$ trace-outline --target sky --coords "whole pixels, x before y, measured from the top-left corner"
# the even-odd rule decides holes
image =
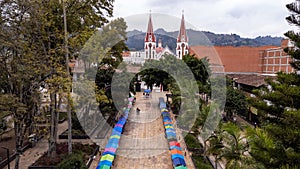
[[[158,28],[163,28],[168,31],[175,31],[179,29],[180,21],[183,11],[187,27],[188,28],[204,31],[208,31],[220,34],[237,34],[243,37],[250,38],[254,38],[258,36],[267,36],[267,35],[284,37],[284,33],[290,30],[299,30],[296,27],[289,25],[285,18],[290,14],[285,5],[295,1],[293,0],[115,0],[114,5],[114,18],[121,17],[125,18],[128,26],[127,30],[131,30],[135,29],[145,31],[146,29],[150,11],[152,16],[154,31]]]

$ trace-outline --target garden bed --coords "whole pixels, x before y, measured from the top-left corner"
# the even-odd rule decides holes
[[[34,163],[28,168],[31,169],[38,169],[42,168],[46,169],[63,168],[67,166],[65,165],[71,165],[71,166],[75,164],[81,166],[84,168],[88,168],[88,167],[84,165],[93,157],[98,147],[96,144],[88,145],[84,145],[80,143],[74,143],[72,146],[73,153],[70,155],[68,155],[68,144],[66,143],[59,143],[61,144],[57,144],[56,153],[55,157],[48,158],[47,153],[46,151],[35,163]]]

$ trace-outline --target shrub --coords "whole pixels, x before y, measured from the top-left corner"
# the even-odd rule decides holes
[[[83,162],[83,157],[82,153],[78,154],[73,154],[64,159],[61,163],[58,164],[57,169],[88,169],[85,165],[84,160]]]
[[[186,135],[184,139],[189,149],[190,148],[201,148],[201,145],[196,137],[195,135],[194,137],[194,135],[190,133]]]

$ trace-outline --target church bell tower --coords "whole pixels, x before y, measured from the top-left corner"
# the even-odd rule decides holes
[[[156,38],[153,31],[153,26],[152,22],[151,13],[150,14],[148,24],[147,32],[145,38],[144,44],[145,46],[144,45],[145,55],[145,59],[155,59],[156,43]]]
[[[177,39],[176,55],[177,59],[182,59],[183,56],[188,54],[188,50],[189,48],[188,43],[188,39],[186,31],[184,18],[184,14],[182,12],[182,16],[181,23],[179,33]]]

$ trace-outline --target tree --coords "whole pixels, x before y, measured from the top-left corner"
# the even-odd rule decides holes
[[[251,151],[255,159],[262,162],[267,168],[299,168],[300,165],[298,160],[300,156],[299,145],[299,134],[300,94],[300,79],[299,74],[295,73],[286,74],[279,72],[276,78],[267,80],[269,87],[266,87],[261,90],[254,91],[257,97],[253,100],[251,100],[251,104],[257,108],[263,124],[261,130],[257,130],[253,132],[250,141]],[[299,50],[300,34],[293,31],[289,31],[285,34],[291,41],[294,46],[285,48],[284,51],[293,58],[290,64],[296,71],[300,71],[300,66],[299,62],[300,56]],[[286,5],[287,9],[292,13],[286,19],[290,24],[298,27],[300,26],[299,17],[300,15],[299,0]],[[256,154],[260,151],[260,155]],[[264,154],[264,157],[260,156]],[[269,104],[266,103],[267,100]]]
[[[265,166],[265,168],[278,168],[278,164],[277,163],[281,160],[278,160],[279,155],[276,155],[276,154],[280,152],[280,148],[266,130],[259,128],[252,128],[248,127],[247,129],[246,127],[246,133],[247,139],[249,143],[249,152],[254,159],[259,162]],[[277,158],[273,158],[276,157],[277,156]]]
[[[294,59],[291,63],[291,66],[297,70],[299,71],[300,69],[300,48],[299,50],[300,44],[300,34],[297,32],[293,31],[289,31],[284,34],[284,35],[290,39],[293,43],[294,47],[288,47],[284,50]],[[291,14],[289,15],[291,16],[286,17],[287,22],[292,25],[298,27],[300,26],[300,19],[299,17],[300,15],[299,0],[296,0],[296,1],[286,5],[287,8]]]
[[[235,114],[245,115],[248,110],[247,108],[247,104],[245,95],[239,90],[234,89],[232,86],[227,86],[227,90],[225,108],[226,115],[230,118]]]
[[[215,164],[214,164],[216,169],[217,169],[217,164],[220,159],[221,161],[221,157],[220,156],[224,147],[223,142],[222,144],[223,139],[221,134],[217,133],[218,134],[214,133],[212,136],[211,135],[207,141],[209,141],[209,146],[205,152],[203,153],[208,154],[212,154],[215,158]],[[206,143],[205,146],[206,148]]]
[[[18,168],[18,161],[21,148],[26,130],[31,122],[33,116],[37,115],[39,107],[40,92],[39,91],[40,86],[45,85],[47,80],[51,98],[51,106],[50,110],[52,112],[53,125],[57,124],[56,109],[60,101],[56,99],[56,95],[62,95],[62,93],[69,91],[68,87],[70,82],[66,73],[66,61],[63,52],[63,30],[62,5],[57,1],[16,1],[9,0],[0,2],[1,8],[1,50],[1,68],[1,95],[4,94],[11,98],[19,108],[11,109],[14,116],[15,129],[17,137],[16,147],[17,146],[16,168]],[[106,17],[112,15],[112,1],[86,1],[70,0],[66,2],[67,12],[68,33],[69,51],[71,55],[79,51],[83,44],[92,34],[96,28],[98,28],[108,21]],[[55,133],[55,125],[52,129],[52,135],[49,151],[54,153],[56,140]],[[10,99],[5,99],[6,103],[10,103]],[[22,116],[23,120],[19,120]]]
[[[199,59],[197,58],[193,55],[188,54],[183,57],[183,61],[186,63],[193,73],[196,80],[197,80],[199,87],[199,92],[201,92],[208,93],[209,87],[208,88],[209,82],[209,76],[211,73],[211,71],[209,67],[209,62],[207,58],[206,57],[204,58]]]

